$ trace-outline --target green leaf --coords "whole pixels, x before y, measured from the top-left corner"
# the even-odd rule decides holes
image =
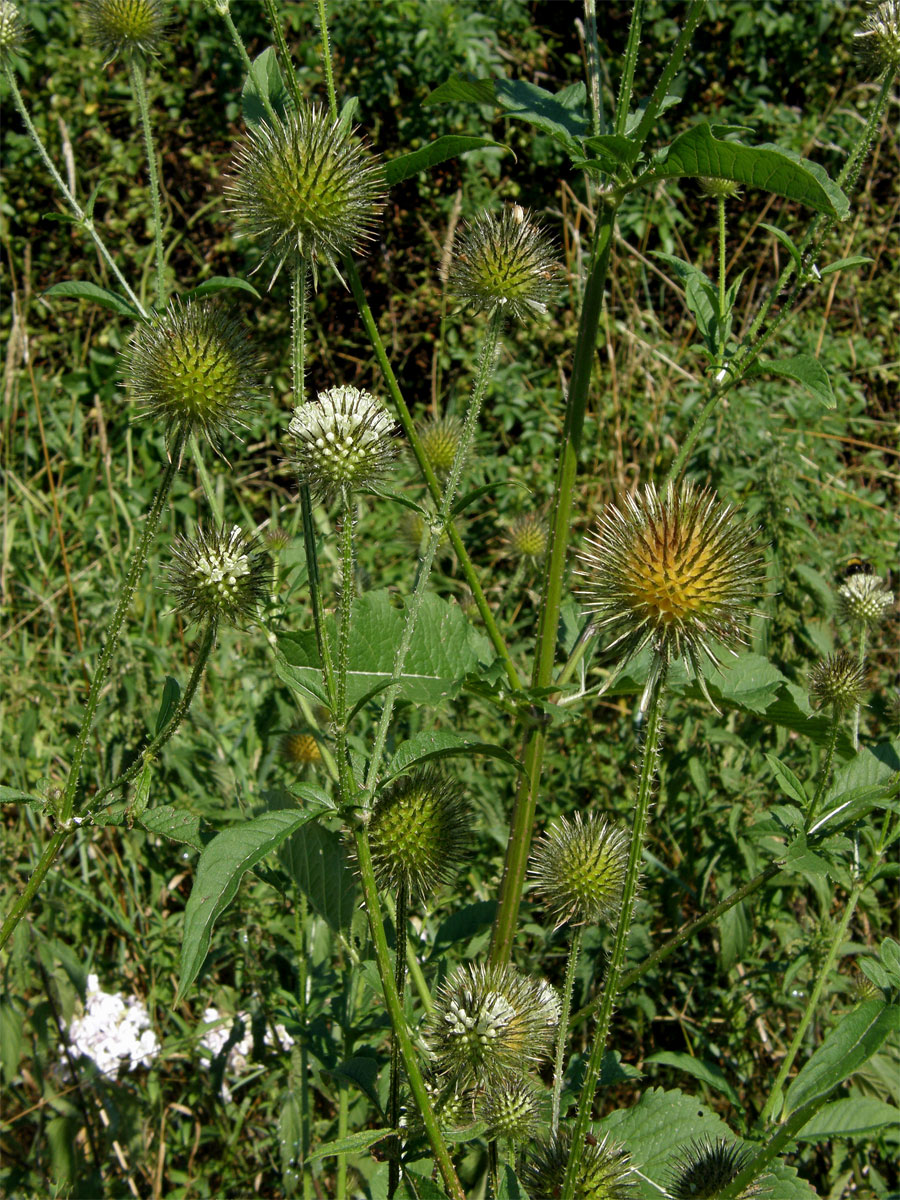
[[[800,805],[802,810],[809,804],[809,798],[802,783],[792,770],[772,753],[767,752],[765,756],[781,787],[782,792]]]
[[[303,1181],[297,1165],[302,1160],[303,1134],[302,1111],[301,1098],[297,1091],[289,1088],[282,1095],[278,1121],[278,1142],[280,1153],[281,1182],[286,1198],[297,1194]]]
[[[364,1055],[345,1060],[332,1069],[321,1073],[342,1082],[348,1082],[360,1090],[370,1101],[378,1113],[383,1115],[380,1101],[377,1090],[377,1079],[379,1071],[379,1065],[376,1059]]]
[[[321,1146],[311,1151],[305,1162],[310,1162],[320,1158],[333,1157],[348,1153],[356,1153],[367,1149],[378,1142],[393,1135],[393,1131],[391,1128],[359,1131]]]
[[[809,355],[797,355],[786,359],[758,361],[751,366],[747,372],[748,378],[770,374],[791,379],[804,385],[811,394],[822,403],[824,407],[831,409],[837,406],[829,373],[819,360]]]
[[[689,1074],[725,1095],[731,1103],[739,1109],[743,1107],[734,1089],[718,1066],[712,1063],[683,1052],[658,1051],[646,1059],[645,1063],[655,1063],[671,1067]]]
[[[631,139],[621,135],[608,134],[584,139],[583,145],[586,151],[590,151],[594,157],[574,162],[573,166],[579,169],[598,169],[607,173],[612,173],[621,165],[626,165],[633,161],[635,146]]]
[[[200,834],[200,817],[168,805],[163,805],[144,812],[140,817],[140,824],[147,832],[168,838],[176,842],[189,845],[202,852],[205,843]]]
[[[49,296],[90,300],[102,307],[133,320],[140,320],[140,313],[128,300],[109,290],[87,281],[64,281],[53,285],[44,291],[43,296]]]
[[[45,799],[5,785],[0,785],[0,803],[25,803],[31,805],[38,805],[43,808],[46,803]]]
[[[287,810],[266,812],[220,833],[203,849],[198,863],[193,887],[185,909],[179,985],[175,1003],[183,997],[199,973],[207,954],[214,923],[235,896],[244,874],[311,818],[308,814]]]
[[[134,790],[128,802],[126,809],[126,820],[128,827],[132,828],[135,819],[140,819],[149,802],[153,766],[151,761],[147,760],[138,775]]]
[[[428,593],[423,599],[416,628],[399,687],[398,698],[416,704],[433,706],[460,693],[466,675],[481,670],[495,658],[489,642],[467,619],[457,604]],[[351,706],[378,684],[392,677],[395,653],[405,626],[405,610],[394,606],[388,590],[366,592],[354,602],[349,655],[348,700]],[[301,692],[321,700],[321,668],[313,632],[280,635],[276,653],[276,671],[284,681]],[[333,617],[328,630],[334,645],[336,638]]]
[[[847,1138],[872,1133],[880,1129],[900,1127],[900,1108],[873,1097],[861,1096],[837,1101],[822,1107],[802,1129],[797,1136],[801,1141],[820,1141],[832,1138]]]
[[[402,1180],[395,1196],[395,1200],[446,1200],[446,1193],[440,1185],[430,1177],[406,1168],[405,1173],[406,1178]]]
[[[399,745],[392,758],[386,773],[385,780],[391,779],[413,767],[432,760],[447,757],[483,755],[498,759],[521,770],[521,764],[505,749],[495,744],[483,742],[474,737],[447,732],[420,733]]]
[[[723,967],[729,970],[736,962],[741,961],[750,943],[752,934],[752,925],[746,905],[743,901],[739,901],[718,918],[717,923],[720,934],[720,953]]]
[[[512,153],[504,144],[487,138],[457,135],[446,135],[437,138],[417,150],[397,157],[387,162],[384,167],[385,184],[389,187],[429,169],[438,164],[458,157],[470,151],[493,147]]]
[[[461,942],[466,942],[491,926],[495,918],[498,905],[493,899],[475,902],[455,912],[442,923],[437,931],[429,959],[435,959],[445,952],[449,947]]]
[[[900,988],[900,943],[891,937],[886,937],[881,941],[880,952],[881,960],[892,981],[893,986]]]
[[[872,258],[861,255],[857,255],[841,259],[820,268],[819,273],[822,278],[841,270],[863,265],[873,262]]]
[[[213,276],[192,289],[182,294],[181,300],[194,299],[215,294],[224,290],[236,290],[246,292],[258,299],[262,299],[260,293],[247,281],[237,277]]]
[[[813,1101],[826,1095],[835,1087],[857,1071],[878,1049],[891,1032],[900,1027],[900,1007],[886,1004],[879,997],[864,1002],[840,1021],[794,1079],[787,1091],[782,1119]]]
[[[519,1181],[512,1167],[508,1164],[503,1164],[496,1200],[528,1200],[528,1195],[523,1186]]]
[[[242,91],[242,109],[245,122],[250,125],[260,126],[271,122],[263,101],[267,98],[276,114],[283,119],[290,103],[290,97],[279,68],[275,48],[270,46],[255,59],[245,80]]]
[[[802,258],[800,249],[793,240],[786,232],[775,226],[763,221],[759,222],[760,227],[765,229],[773,234],[776,238],[788,251],[797,269],[800,269]]]
[[[336,931],[349,927],[356,907],[356,885],[354,877],[347,865],[346,856],[339,835],[313,822],[298,829],[282,848],[279,857],[297,886],[307,897],[312,908]]]
[[[432,91],[422,102],[424,107],[448,103],[472,103],[490,105],[497,105],[497,97],[493,80],[467,79],[457,76],[453,76]]]
[[[165,682],[155,727],[155,735],[159,735],[169,722],[176,707],[181,694],[181,689],[176,679],[167,675]]]
[[[849,200],[822,168],[792,152],[770,144],[748,146],[739,141],[725,140],[722,135],[735,129],[703,122],[687,130],[656,155],[649,173],[650,178],[707,177],[731,180],[749,187],[760,189],[803,204],[808,208],[844,220],[849,212]]]

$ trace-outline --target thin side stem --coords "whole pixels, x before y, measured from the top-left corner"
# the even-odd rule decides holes
[[[726,202],[724,196],[716,196],[718,235],[718,293],[720,326],[718,330],[719,344],[720,366],[724,364],[725,348],[725,341],[724,332],[726,316],[725,310],[726,304]]]
[[[150,193],[153,215],[156,273],[156,294],[158,311],[164,307],[165,300],[164,256],[161,196],[156,157],[156,150],[152,127],[143,66],[137,56],[131,55],[128,59],[128,69],[132,87],[138,108],[144,137],[148,168]]]
[[[582,946],[583,930],[580,925],[572,930],[572,938],[563,987],[561,1014],[557,1034],[552,1095],[551,1136],[555,1137],[559,1127],[561,1098],[564,1073],[564,1057],[568,1034],[572,995],[575,976]]]
[[[615,133],[624,137],[626,129],[633,91],[634,74],[641,37],[644,6],[644,0],[635,0],[632,10],[631,20],[619,92],[616,103],[615,120]]]
[[[263,0],[284,77],[291,92],[294,103],[298,108],[304,104],[304,98],[299,86],[292,64],[290,52],[286,42],[281,24],[281,18],[275,0]]]
[[[707,0],[692,0],[683,26],[669,60],[664,68],[638,125],[632,136],[635,145],[634,158],[639,154],[647,139],[667,94],[669,86],[680,69],[686,52],[706,7]],[[619,110],[617,110],[617,132],[618,130]]]
[[[43,881],[56,859],[66,841],[74,830],[74,825],[64,828],[58,828],[44,848],[37,866],[28,881],[25,887],[13,903],[0,931],[0,950],[6,944],[22,917],[29,908]]]
[[[865,668],[867,645],[867,627],[865,622],[860,622],[858,661],[861,670]],[[852,716],[852,739],[854,751],[859,751],[859,733],[861,702],[857,702],[853,709]]]
[[[79,223],[89,234],[102,258],[119,283],[129,300],[143,319],[148,319],[149,314],[127,281],[97,232],[92,219],[88,217],[57,170],[31,120],[13,74],[9,66],[5,63],[3,70],[17,109],[30,136],[55,184]]]
[[[231,37],[232,41],[240,56],[246,72],[249,76],[253,66],[240,33],[233,20],[227,6],[223,8],[217,4],[215,9],[223,19]],[[270,119],[274,124],[278,119],[267,92],[263,91],[258,95]]]
[[[406,981],[406,960],[408,905],[408,891],[405,879],[401,880],[397,895],[395,915],[395,983],[402,1008]],[[389,1120],[392,1128],[399,1129],[400,1107],[400,1049],[396,1030],[392,1030],[391,1043],[391,1058],[389,1092]],[[399,1185],[402,1143],[399,1132],[394,1140],[389,1166],[388,1200],[392,1198]]]
[[[329,108],[333,119],[337,119],[338,112],[333,73],[333,69],[328,28],[326,4],[324,0],[317,0],[317,8],[322,38],[322,57],[325,73],[329,104]]]
[[[621,972],[629,937],[651,796],[656,775],[667,670],[667,662],[658,663],[655,685],[648,700],[646,738],[643,749],[640,778],[633,820],[629,858],[613,948],[604,983],[592,1048],[577,1109],[577,1115],[563,1189],[563,1200],[573,1200],[578,1170],[590,1123],[596,1089],[614,1007],[619,990]]]
[[[341,588],[337,652],[336,706],[334,714],[341,796],[343,804],[349,802],[350,796],[347,749],[347,727],[348,721],[347,682],[354,584],[353,537],[354,504],[351,492],[345,486],[342,490],[342,512],[340,538]]]
[[[358,829],[355,834],[355,841],[359,874],[379,974],[392,1026],[397,1033],[401,1055],[412,1095],[424,1125],[427,1137],[448,1193],[455,1200],[466,1200],[432,1107],[418,1063],[415,1048],[411,1039],[392,971],[390,953],[384,928],[366,829]]]
[[[824,794],[831,775],[831,771],[840,725],[840,710],[837,705],[833,705],[831,715],[832,719],[828,742],[824,761],[821,768],[817,785],[814,795],[807,809],[805,829],[809,829],[814,820],[818,806]]]
[[[214,486],[203,456],[203,451],[196,433],[192,432],[189,439],[191,454],[206,500],[209,505],[216,523],[221,526],[224,522],[224,514],[223,505]]]

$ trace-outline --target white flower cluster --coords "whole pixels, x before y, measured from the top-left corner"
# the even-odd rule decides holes
[[[226,1071],[228,1075],[239,1076],[246,1070],[253,1046],[250,1015],[244,1011],[232,1018],[222,1015],[214,1006],[204,1010],[203,1023],[207,1027],[200,1041],[200,1046],[208,1052],[210,1059],[204,1060],[207,1068],[215,1057],[222,1053],[231,1035],[234,1026],[239,1020],[243,1025],[245,1031],[240,1039],[231,1046],[226,1061]],[[263,1043],[267,1046],[278,1046],[283,1049],[289,1049],[295,1041],[280,1022],[272,1029],[266,1028]],[[230,1101],[231,1093],[227,1083],[223,1080],[221,1091],[223,1100]]]
[[[89,974],[83,1015],[74,1019],[69,1029],[70,1049],[77,1055],[85,1055],[92,1059],[103,1074],[113,1075],[123,1064],[129,1072],[140,1066],[148,1067],[160,1051],[160,1045],[156,1035],[150,1027],[150,1017],[146,1007],[140,999],[101,991],[97,974]]]

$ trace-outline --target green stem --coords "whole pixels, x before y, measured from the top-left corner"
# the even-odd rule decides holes
[[[434,473],[396,379],[362,286],[358,271],[352,259],[346,258],[344,262],[345,272],[359,310],[365,328],[388,389],[426,485],[435,504],[440,504],[443,489]],[[522,684],[504,639],[500,631],[468,553],[453,522],[447,522],[447,532],[493,647],[503,663],[512,689],[521,690]]]
[[[212,512],[216,524],[220,526],[224,525],[224,512],[223,505],[217,493],[203,457],[202,449],[196,433],[192,432],[189,439],[192,458],[206,499]]]
[[[632,154],[634,160],[643,148],[674,78],[682,64],[685,54],[706,7],[707,0],[691,0],[691,4],[685,20],[685,24],[677,40],[669,60],[660,77],[637,127],[631,136],[634,146]],[[617,108],[617,132],[620,115]]]
[[[726,204],[724,196],[716,196],[717,212],[718,238],[718,284],[719,318],[720,323],[718,331],[719,343],[719,366],[723,367],[725,359],[725,338],[724,334],[726,319]]]
[[[564,1073],[564,1057],[568,1034],[572,995],[577,966],[580,955],[583,935],[582,926],[573,928],[571,945],[566,970],[563,991],[561,1013],[557,1034],[552,1096],[551,1136],[556,1137],[559,1128],[561,1097]]]
[[[342,512],[340,536],[341,588],[337,654],[336,705],[334,716],[336,734],[338,767],[342,802],[347,804],[351,797],[347,750],[347,728],[348,720],[347,685],[354,585],[353,537],[354,504],[351,491],[346,487],[342,487]]]
[[[807,809],[805,828],[809,829],[814,820],[818,806],[825,792],[826,787],[829,781],[840,725],[840,710],[837,705],[833,705],[831,727],[824,761],[821,768],[815,793]]]
[[[491,318],[476,377],[467,408],[456,452],[420,564],[414,590],[407,603],[405,625],[395,654],[391,684],[387,689],[366,777],[366,788],[370,798],[373,794],[384,751],[389,726],[399,689],[403,667],[412,641],[434,558],[443,530],[447,524],[464,465],[473,441],[486,389],[492,373],[502,320],[499,311]]]
[[[132,780],[143,768],[145,763],[155,757],[161,748],[172,738],[187,714],[201,680],[216,637],[216,621],[211,621],[206,625],[196,656],[191,675],[171,718],[163,730],[150,741],[136,761],[116,779],[97,792],[91,799],[91,805],[94,809],[100,801]]]
[[[248,75],[252,72],[253,65],[239,31],[233,21],[228,6],[217,3],[216,10],[225,22],[233,43],[238,52],[243,64],[245,71]],[[263,90],[257,93],[273,125],[278,119],[267,92]]]
[[[29,908],[43,881],[69,836],[74,830],[74,824],[65,828],[58,828],[44,848],[38,864],[25,887],[14,902],[0,930],[0,949],[3,948],[24,914]]]
[[[333,74],[333,70],[325,0],[317,0],[317,7],[322,38],[322,57],[324,66],[329,103],[329,108],[333,119],[337,119],[338,111]]]
[[[408,906],[408,891],[405,879],[401,879],[397,894],[395,917],[395,983],[402,1008],[404,1000],[406,977],[406,961]],[[399,1042],[396,1031],[392,1029],[389,1095],[389,1120],[393,1129],[399,1129],[400,1107],[400,1055]],[[389,1165],[388,1200],[392,1198],[399,1184],[402,1149],[402,1141],[399,1133],[394,1139]]]
[[[858,660],[861,671],[865,668],[867,644],[867,627],[865,622],[860,622]],[[852,717],[852,739],[854,751],[859,751],[859,731],[861,704],[859,700],[853,708]]]
[[[128,58],[128,67],[131,84],[139,110],[147,157],[150,193],[153,215],[156,270],[156,284],[157,310],[161,310],[165,303],[164,259],[161,198],[155,146],[146,87],[146,82],[141,61],[137,56],[131,54]]]
[[[537,652],[532,677],[532,687],[548,687],[552,681],[575,481],[581,452],[582,434],[616,217],[615,207],[605,206],[599,218],[580,319],[558,465],[549,547],[546,559],[537,641]],[[521,774],[513,811],[498,911],[494,927],[491,954],[492,963],[508,963],[511,953],[530,847],[546,738],[544,730],[540,725],[526,733],[522,756],[526,771]]]
[[[633,91],[634,73],[640,44],[644,6],[644,0],[635,0],[633,7],[619,93],[617,98],[615,116],[615,134],[624,137],[626,129]]]
[[[597,136],[604,132],[605,124],[600,73],[599,44],[597,29],[596,0],[584,0],[585,24],[585,45],[587,61],[587,82],[591,111],[592,135]]]
[[[312,1175],[307,1161],[311,1148],[311,1123],[308,1073],[307,1024],[307,987],[309,962],[306,946],[306,930],[308,915],[308,904],[306,894],[297,889],[293,909],[295,945],[297,960],[297,986],[298,1018],[301,1029],[299,1050],[300,1058],[300,1111],[303,1195],[305,1200],[312,1200]]]
[[[281,23],[281,18],[275,0],[264,0],[264,5],[272,32],[283,76],[291,92],[294,104],[297,108],[301,108],[305,102],[294,71],[290,52],[285,39]]]
[[[392,1026],[396,1031],[407,1079],[433,1153],[449,1195],[455,1200],[466,1200],[428,1096],[393,975],[389,948],[385,934],[367,834],[364,829],[358,829],[355,834],[358,869],[379,974]]]
[[[614,1004],[619,991],[621,973],[629,937],[651,796],[656,773],[668,662],[660,659],[650,673],[655,682],[647,703],[647,726],[642,758],[640,779],[633,820],[629,858],[613,949],[607,969],[592,1047],[577,1109],[577,1116],[564,1184],[563,1200],[573,1200],[578,1171],[591,1119],[596,1088],[604,1055]]]
[[[97,232],[92,219],[87,216],[58,172],[40,138],[31,120],[13,74],[8,64],[4,64],[3,71],[14,100],[15,105],[29,134],[54,182],[79,223],[89,234],[102,258],[141,317],[146,320],[149,315],[140,300],[127,281]]]

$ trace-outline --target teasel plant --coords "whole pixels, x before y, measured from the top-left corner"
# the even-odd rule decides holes
[[[881,578],[868,569],[853,573],[842,582],[838,590],[838,613],[840,621],[849,626],[851,637],[857,640],[857,665],[860,672],[864,672],[870,632],[882,621],[894,604],[894,596]],[[852,705],[852,735],[854,750],[859,749],[859,730],[861,697],[857,696]]]

